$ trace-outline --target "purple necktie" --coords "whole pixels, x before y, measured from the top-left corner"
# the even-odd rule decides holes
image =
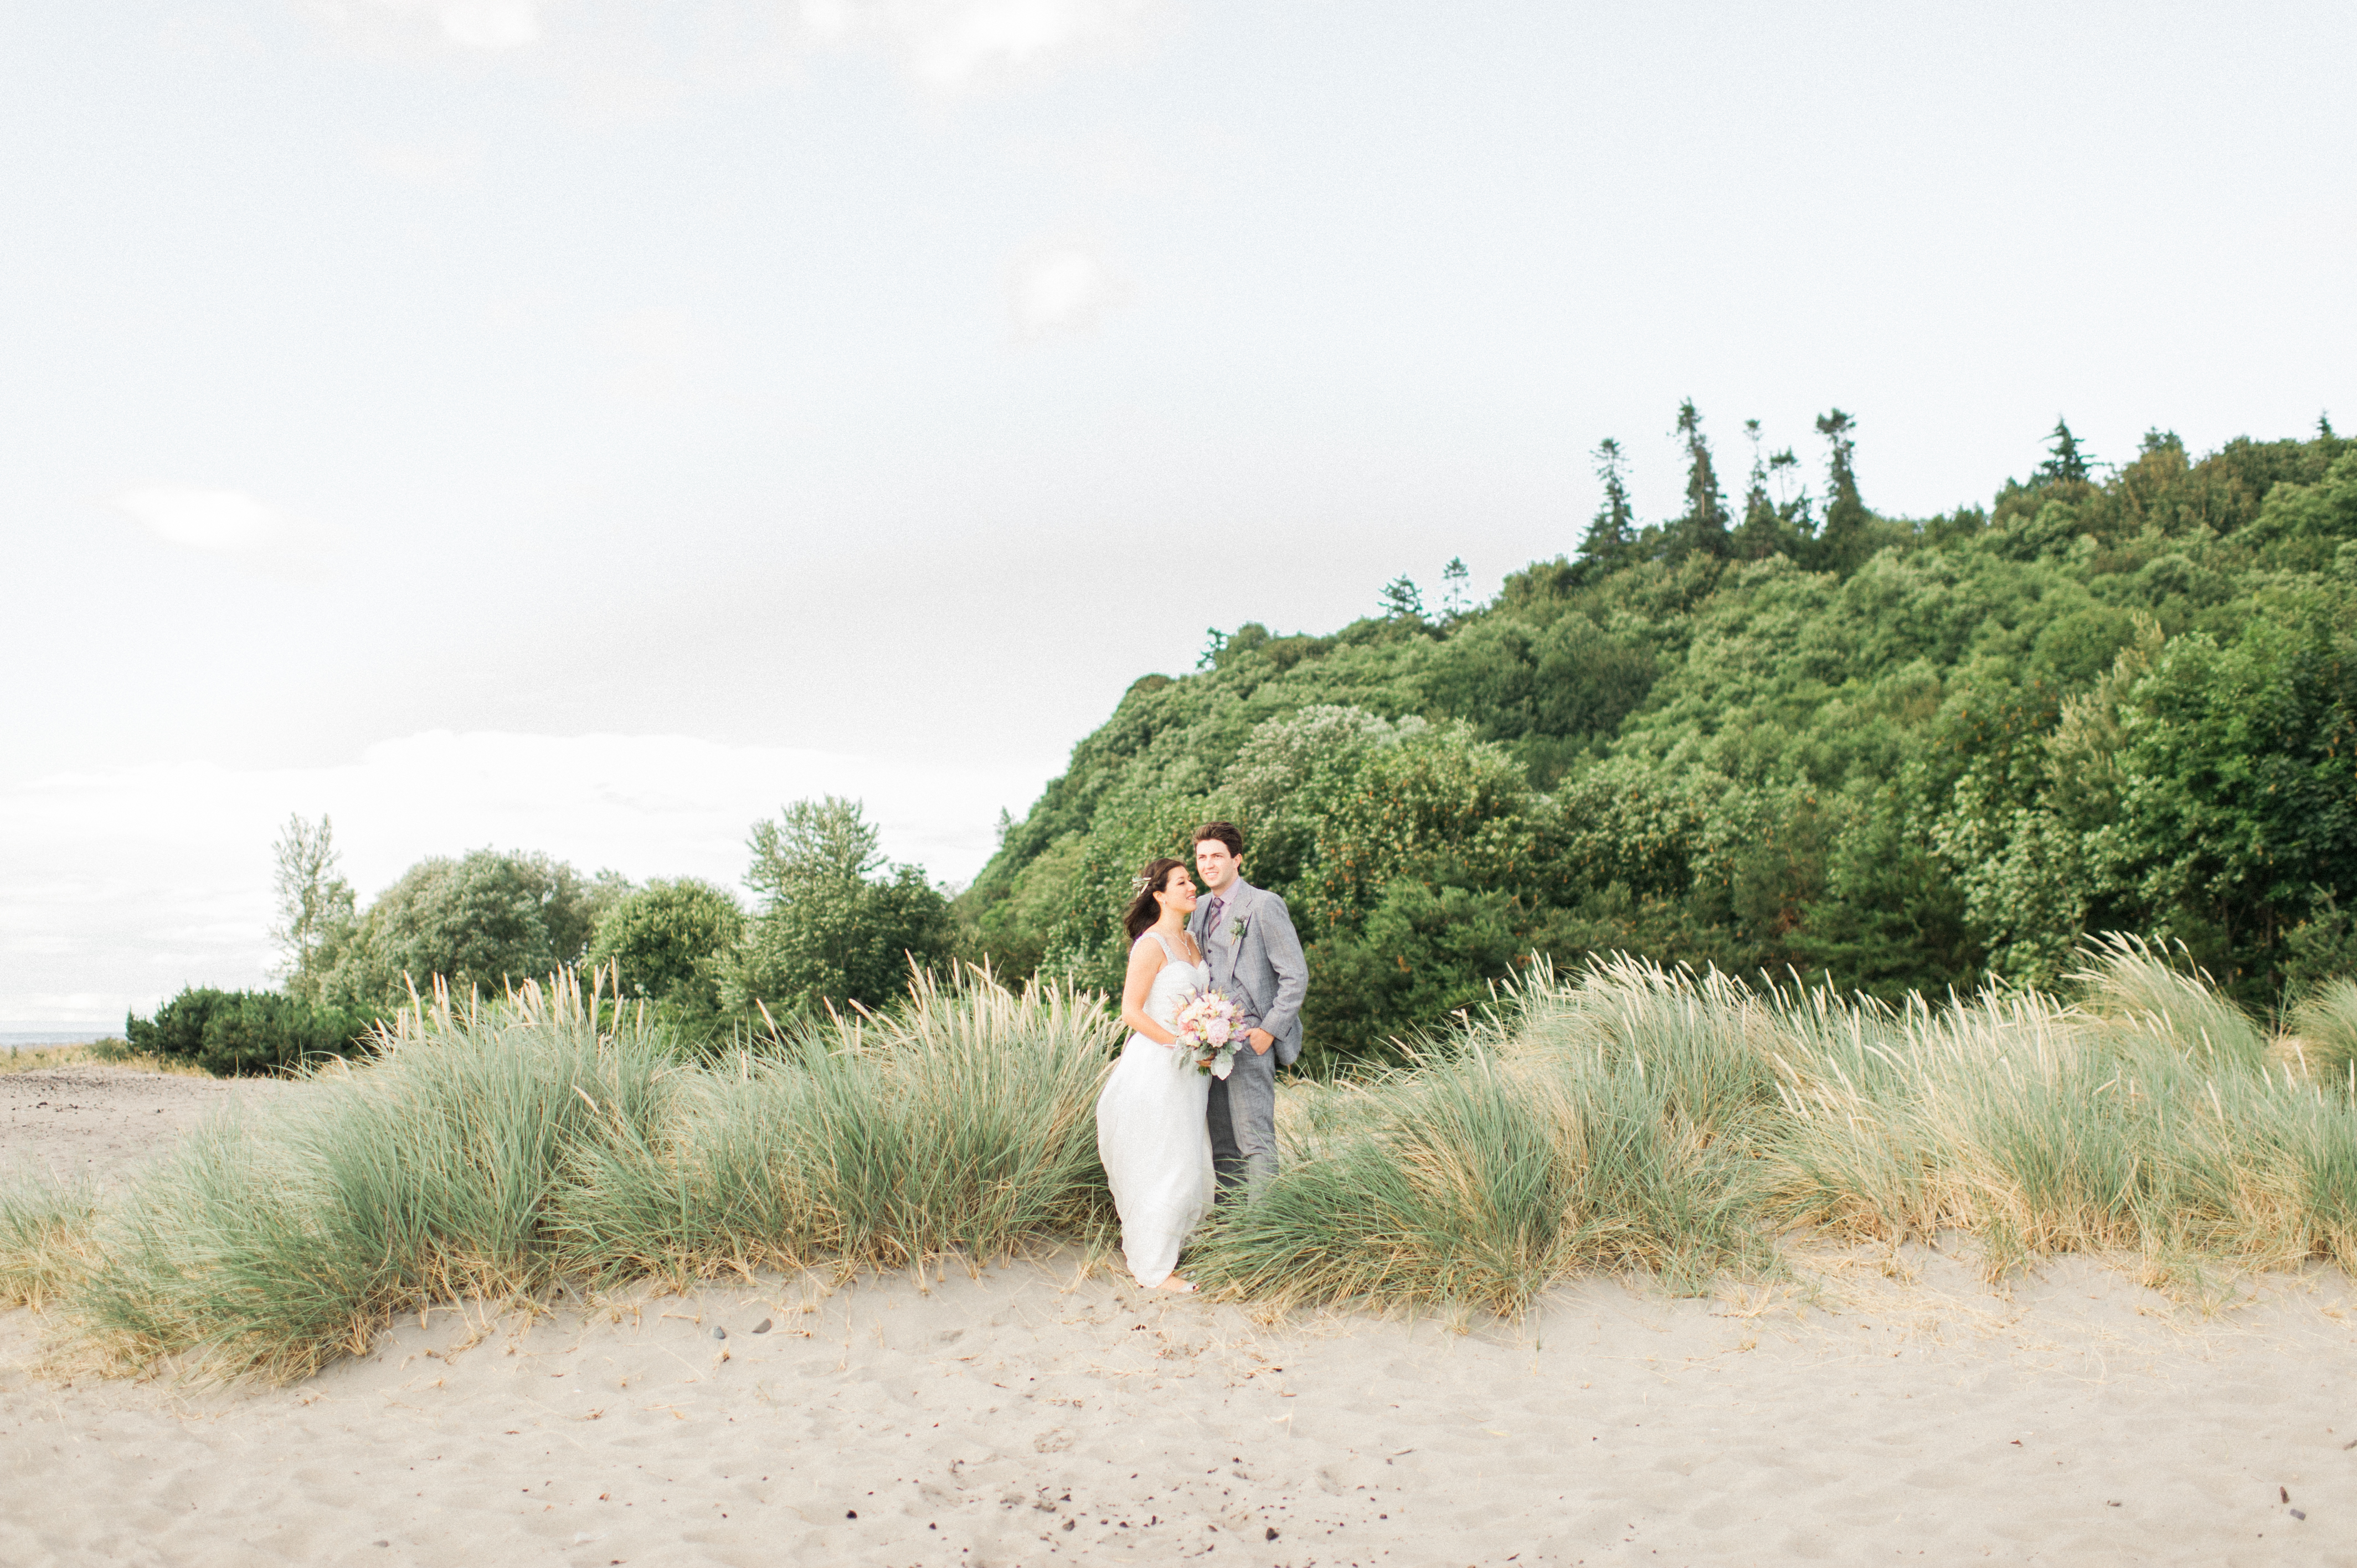
[[[1223,906],[1223,898],[1215,896],[1211,901],[1205,930],[1207,940],[1218,932],[1220,918]]]

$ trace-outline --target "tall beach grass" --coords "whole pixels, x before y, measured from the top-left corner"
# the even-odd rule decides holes
[[[1286,1167],[1257,1203],[1222,1214],[1195,1268],[1225,1290],[1273,1299],[1523,1309],[1538,1291],[1577,1268],[1641,1268],[1676,1288],[1774,1265],[1770,1237],[1801,1230],[1893,1243],[1952,1230],[1973,1235],[1990,1277],[2056,1251],[2126,1253],[2147,1282],[2165,1284],[2214,1262],[2261,1270],[2326,1259],[2357,1273],[2357,1076],[2271,1059],[2264,1032],[2202,977],[2149,944],[2114,939],[2091,950],[2076,1003],[2025,992],[1893,1007],[1826,991],[1691,973],[1621,957],[1560,978],[1543,963],[1411,1069],[1337,1094],[1346,1106],[1295,1118]]]
[[[1392,1071],[1281,1091],[1282,1172],[1249,1202],[1223,1206],[1189,1251],[1188,1269],[1218,1293],[1265,1302],[1516,1314],[1572,1272],[1638,1269],[1681,1291],[1778,1268],[1780,1236],[1887,1241],[1965,1231],[1992,1276],[2061,1251],[2123,1256],[2150,1282],[2324,1260],[2357,1271],[2357,985],[2318,993],[2288,1049],[2168,951],[2120,940],[2091,950],[2073,1000],[2019,991],[1889,1006],[1819,989],[1687,972],[1623,957],[1562,976],[1543,964]],[[366,1343],[393,1315],[466,1296],[545,1301],[552,1292],[802,1266],[915,1270],[952,1252],[985,1258],[1100,1231],[1111,1219],[1090,1112],[1121,1033],[1103,998],[1045,983],[1017,993],[970,972],[946,983],[920,977],[898,1008],[798,1023],[728,1057],[684,1053],[592,983],[567,976],[478,1007],[420,1000],[367,1062],[320,1067],[307,1094],[210,1122],[116,1194],[0,1185],[0,1302],[53,1305],[61,1330],[125,1368],[169,1361],[197,1375],[296,1379]]]
[[[923,980],[905,1010],[781,1036],[768,1055],[708,1065],[681,1057],[633,1011],[570,975],[462,1011],[444,994],[412,1008],[368,1066],[334,1063],[312,1072],[309,1095],[205,1123],[99,1212],[54,1230],[92,1259],[62,1294],[70,1331],[124,1367],[172,1359],[195,1375],[294,1380],[365,1345],[393,1314],[465,1297],[528,1298],[556,1285],[820,1262],[906,1265],[951,1249],[999,1253],[1083,1221],[1103,1192],[1089,1112],[1114,1028],[1101,1006],[1067,990],[1039,986],[1018,995],[976,973],[948,986]],[[1,1212],[0,1289],[23,1296],[45,1280],[13,1237],[38,1234],[42,1208],[30,1197]]]

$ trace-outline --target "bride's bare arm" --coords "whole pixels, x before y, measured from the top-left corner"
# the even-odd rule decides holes
[[[1146,1015],[1143,1008],[1155,979],[1167,958],[1158,943],[1147,937],[1141,937],[1134,943],[1129,957],[1123,992],[1122,1022],[1132,1030],[1168,1047],[1176,1044],[1176,1035]]]

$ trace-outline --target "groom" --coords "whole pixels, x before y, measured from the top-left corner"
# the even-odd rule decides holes
[[[1241,879],[1243,838],[1234,824],[1217,821],[1196,830],[1194,850],[1197,870],[1208,890],[1188,924],[1209,964],[1211,987],[1236,1001],[1245,1014],[1247,1048],[1238,1052],[1231,1076],[1210,1083],[1208,1116],[1218,1180],[1223,1198],[1241,1187],[1250,1196],[1278,1170],[1274,1123],[1275,1067],[1295,1063],[1303,1046],[1300,1010],[1308,989],[1304,954],[1282,898]]]

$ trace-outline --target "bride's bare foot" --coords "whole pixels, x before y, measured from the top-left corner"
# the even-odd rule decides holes
[[[1156,1288],[1159,1290],[1179,1294],[1191,1294],[1196,1292],[1198,1288],[1195,1283],[1174,1273],[1168,1276]]]

